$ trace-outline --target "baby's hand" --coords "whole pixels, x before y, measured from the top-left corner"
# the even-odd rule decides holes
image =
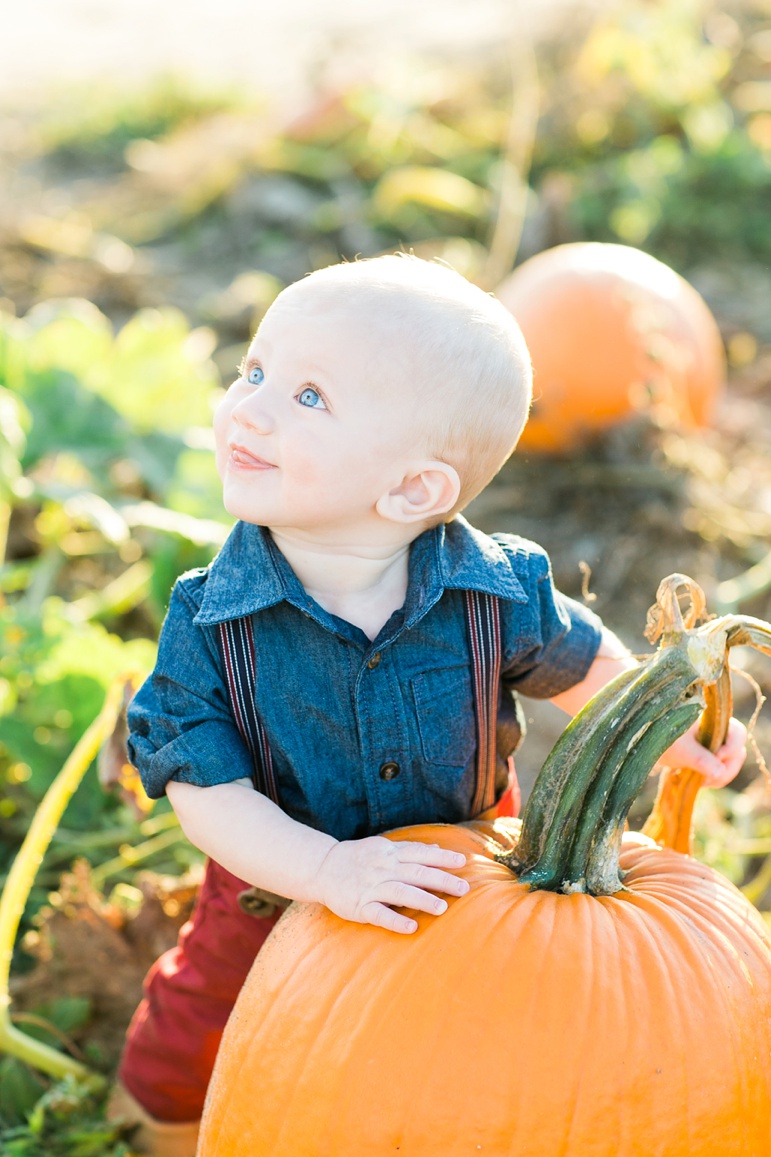
[[[714,754],[701,745],[697,737],[698,722],[682,735],[662,756],[657,767],[658,771],[663,766],[694,769],[704,777],[705,785],[712,788],[722,787],[731,782],[741,768],[745,759],[747,731],[745,725],[733,718],[729,722],[726,743]]]
[[[457,869],[465,864],[466,856],[439,847],[415,842],[390,841],[380,835],[357,840],[340,842],[332,847],[323,861],[317,877],[318,899],[339,916],[347,920],[375,925],[401,933],[413,933],[418,926],[415,920],[394,911],[391,906],[413,908],[436,916],[447,909],[447,902],[431,893],[440,892],[459,897],[469,891],[468,883],[445,869]]]

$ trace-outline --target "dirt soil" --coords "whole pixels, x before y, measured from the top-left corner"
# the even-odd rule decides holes
[[[142,892],[142,904],[130,917],[124,909],[108,902],[90,883],[88,865],[81,860],[71,873],[64,874],[59,890],[51,895],[51,902],[37,917],[38,931],[28,934],[23,947],[38,961],[33,970],[12,981],[12,1000],[16,1012],[43,1007],[52,996],[83,998],[90,1003],[91,1014],[81,1033],[74,1031],[68,1041],[74,1052],[87,1041],[92,1058],[111,1070],[118,1060],[127,1024],[141,998],[144,975],[157,958],[176,943],[178,931],[190,914],[196,896],[197,880],[160,877],[148,871],[137,876],[136,885]]]

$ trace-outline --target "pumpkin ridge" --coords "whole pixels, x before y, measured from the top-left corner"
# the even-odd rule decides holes
[[[671,952],[672,935],[662,936],[661,924],[669,933],[675,933],[678,963],[682,965],[683,949],[683,929],[680,921],[662,898],[656,898],[655,902],[655,920],[648,919],[652,904],[637,905],[633,900],[624,910],[624,916],[627,920],[631,909],[635,916],[635,943],[639,946],[641,938],[655,961],[655,973],[651,972],[650,965],[642,970],[648,985],[654,980],[666,988],[666,999],[660,998],[660,1004],[675,1021],[671,1036],[674,1043],[674,1053],[666,1058],[661,1052],[657,1075],[661,1075],[666,1068],[675,1068],[681,1086],[677,1096],[678,1111],[681,1116],[681,1132],[675,1152],[691,1153],[693,1138],[693,1123],[692,1086],[689,1076],[688,1056],[685,1043],[689,1038],[683,1017],[683,1004],[680,998],[678,986],[682,974],[679,970],[666,966],[667,959],[662,950],[662,939],[667,943],[667,950]],[[690,934],[685,939],[685,945],[695,959]],[[654,999],[649,1002],[655,1008],[659,1002]],[[652,1054],[656,1055],[655,1043]]]
[[[586,1012],[585,1021],[584,1039],[589,1039],[592,1031],[596,1028],[597,1016],[597,993],[598,985],[594,982],[595,966],[597,955],[593,937],[589,937],[589,944],[591,953],[586,962],[585,973],[588,979],[589,999],[584,1002]],[[575,1075],[575,1084],[571,1100],[572,1104],[568,1112],[569,1128],[565,1138],[564,1152],[567,1156],[571,1151],[571,1139],[579,1128],[578,1111],[581,1100],[581,1089],[586,1087],[589,1076],[586,1070],[579,1066]],[[603,1126],[609,1141],[616,1145],[619,1141],[620,1122],[617,1113],[615,1122],[616,1126],[616,1136],[612,1135],[607,1117],[603,1114]],[[593,917],[580,902],[573,910],[574,918],[585,923]],[[579,935],[574,938],[577,943],[585,943],[586,937]],[[602,937],[603,948],[607,937]],[[604,968],[605,959],[601,961]]]

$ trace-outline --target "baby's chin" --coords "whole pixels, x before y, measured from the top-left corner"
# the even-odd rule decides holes
[[[223,506],[228,515],[237,520],[258,524],[261,520],[256,516],[257,512],[252,504],[245,500],[242,496],[232,493],[231,489],[226,482],[223,488]]]

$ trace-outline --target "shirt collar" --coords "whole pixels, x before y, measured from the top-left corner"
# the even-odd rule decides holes
[[[200,609],[193,621],[199,625],[209,625],[253,614],[286,599],[306,605],[310,600],[288,565],[273,544],[267,528],[238,521],[210,568]],[[281,568],[278,555],[285,564]]]
[[[527,596],[523,587],[513,571],[510,559],[495,539],[473,527],[462,516],[458,515],[451,522],[435,528],[438,568],[443,588],[471,589],[519,602],[527,602]]]
[[[413,543],[410,552],[408,593],[405,606],[404,625],[410,626],[438,601],[444,589],[473,589],[517,602],[527,602],[525,590],[513,572],[508,558],[497,541],[473,527],[459,514],[454,520],[424,532]],[[211,566],[200,609],[194,619],[197,625],[209,625],[253,614],[285,599],[306,612],[315,606],[264,527],[238,522]]]

